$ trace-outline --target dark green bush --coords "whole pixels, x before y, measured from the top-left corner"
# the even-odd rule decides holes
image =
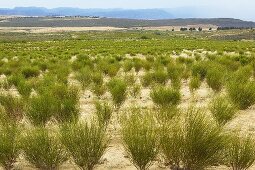
[[[35,67],[26,67],[21,70],[22,75],[26,78],[36,77],[39,76],[40,72],[39,68]]]

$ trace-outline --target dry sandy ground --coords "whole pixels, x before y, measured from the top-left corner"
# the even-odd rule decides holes
[[[174,29],[176,31],[180,31],[180,28],[184,26],[162,26],[160,27],[138,27],[132,28],[126,29],[128,28],[109,27],[0,27],[0,32],[15,32],[34,33],[46,33],[65,32],[73,32],[92,31],[107,31],[126,30],[156,30],[163,31],[170,30]],[[209,28],[213,28],[213,30],[216,30],[217,26],[213,25],[189,25],[184,27],[196,27],[194,28],[202,27],[204,31],[205,30],[209,30]]]
[[[90,31],[110,31],[123,30],[126,28],[108,27],[0,27],[0,32],[18,32],[35,33],[46,33],[63,32],[73,32]]]

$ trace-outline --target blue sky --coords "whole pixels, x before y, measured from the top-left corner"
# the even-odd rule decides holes
[[[0,0],[0,7],[5,8],[12,8],[18,6],[37,6],[50,8],[59,7],[68,7],[91,8],[130,8],[134,9],[141,8],[166,8],[189,7],[197,7],[193,9],[204,8],[205,17],[232,17],[250,20],[255,20],[255,0]]]

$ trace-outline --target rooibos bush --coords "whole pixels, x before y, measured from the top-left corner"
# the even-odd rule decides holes
[[[202,79],[200,80],[204,80],[205,76],[206,78],[207,70],[207,65],[209,65],[205,62],[199,62],[195,64],[194,64],[192,68],[192,75],[194,76],[198,76]]]
[[[153,81],[153,76],[150,72],[146,72],[146,73],[142,78],[142,83],[143,87],[147,87],[150,86]]]
[[[78,124],[71,123],[73,124],[68,124],[64,125],[61,129],[61,136],[62,142],[65,146],[77,165],[82,169],[92,170],[94,166],[98,163],[104,152],[106,148],[107,144],[106,136],[105,133],[104,128],[96,123],[91,123],[93,124],[89,125],[86,123],[76,123]]]
[[[9,118],[13,119],[11,120],[20,121],[23,117],[24,110],[25,105],[23,101],[19,98],[11,95],[10,94],[8,95],[0,95],[0,104],[4,107],[5,111]]]
[[[111,106],[107,103],[103,102],[105,103],[101,103],[98,101],[96,102],[95,103],[96,109],[96,113],[98,120],[101,125],[107,126],[110,120],[112,114],[112,110]]]
[[[166,107],[179,104],[180,100],[181,100],[181,96],[179,90],[174,89],[161,86],[154,88],[150,94],[151,97],[154,103],[158,106],[162,107]]]
[[[160,134],[160,145],[164,155],[165,155],[167,162],[168,163],[172,166],[171,167],[176,169],[180,168],[180,164],[183,159],[183,154],[184,138],[183,134],[184,135],[182,127],[180,121],[174,120],[170,122],[167,122],[162,128]]]
[[[1,115],[0,130],[0,164],[7,170],[9,170],[13,168],[15,162],[18,157],[20,152],[19,137],[19,131],[16,123],[15,123],[7,117],[5,117]]]
[[[40,72],[39,68],[35,67],[26,67],[21,70],[21,71],[23,75],[25,78],[36,77],[40,74]]]
[[[254,139],[249,136],[242,137],[237,135],[232,135],[230,142],[226,150],[227,151],[226,156],[227,154],[227,160],[229,164],[232,168],[234,170],[245,170],[250,168],[253,164],[255,160],[255,146]]]
[[[206,77],[207,84],[215,91],[217,92],[221,90],[224,84],[224,71],[221,69],[217,67],[213,67],[209,69],[208,69]]]
[[[236,107],[235,107],[229,99],[225,96],[218,96],[213,99],[209,105],[209,109],[211,112],[213,116],[220,125],[223,125],[230,121],[235,115],[237,111]]]
[[[255,82],[248,82],[244,83],[234,82],[230,82],[228,86],[228,93],[233,103],[237,105],[240,109],[246,109],[255,103]]]
[[[192,92],[197,89],[201,86],[201,81],[199,76],[192,76],[189,82],[189,88],[191,92]]]
[[[83,89],[87,88],[91,82],[92,80],[92,72],[90,68],[89,67],[85,67],[83,68],[76,74],[76,78],[81,84]]]
[[[37,129],[30,130],[26,133],[22,139],[22,148],[24,152],[26,160],[27,160],[33,165],[37,168],[42,169],[53,170],[57,170],[61,164],[67,160],[67,155],[62,144],[61,143],[59,138],[57,134],[50,134],[48,130],[44,128],[35,128]]]
[[[43,94],[43,95],[36,96],[31,98],[28,103],[28,109],[27,107],[26,115],[33,124],[37,126],[44,126],[52,117],[56,111],[56,106],[57,102],[56,101],[51,95],[47,94]]]
[[[213,164],[218,162],[219,155],[221,154],[225,146],[226,142],[226,137],[223,133],[221,128],[211,119],[207,117],[205,113],[200,109],[193,108],[189,108],[185,115],[183,133],[184,131],[183,156],[183,161],[185,169],[202,169]]]
[[[134,112],[130,117],[124,119],[122,125],[122,136],[125,147],[133,163],[138,169],[143,170],[147,169],[150,165],[151,161],[155,158],[158,152],[157,139],[157,135],[155,125],[155,123],[152,117],[148,114],[143,116],[139,113]]]
[[[126,82],[120,79],[113,79],[109,82],[108,86],[113,99],[114,104],[118,107],[125,101],[127,93],[126,94],[127,88]]]

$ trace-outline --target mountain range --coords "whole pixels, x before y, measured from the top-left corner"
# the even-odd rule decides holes
[[[16,7],[12,9],[6,8],[0,8],[0,15],[11,15],[32,16],[96,16],[100,17],[117,18],[139,19],[169,19],[174,18],[174,14],[173,16],[169,11],[162,9],[90,9],[70,8],[66,8],[64,7],[49,9],[41,7]]]

